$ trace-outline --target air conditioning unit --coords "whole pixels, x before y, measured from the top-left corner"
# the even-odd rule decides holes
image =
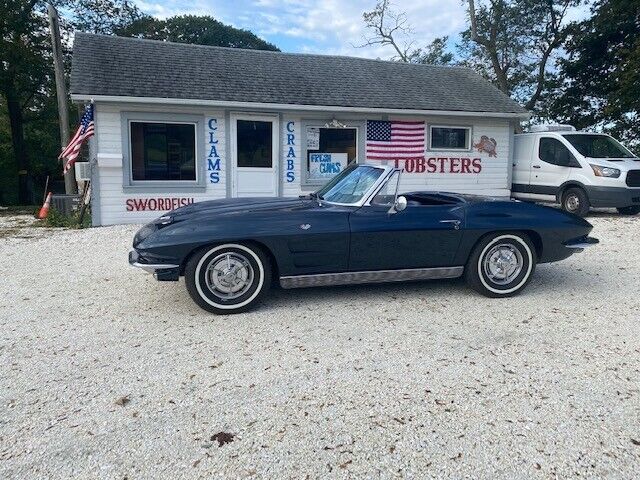
[[[74,166],[75,166],[75,176],[77,181],[91,181],[91,169],[90,162],[76,162]]]
[[[51,202],[51,207],[67,216],[71,214],[79,209],[82,201],[81,195],[75,194],[56,194],[52,195]]]
[[[552,124],[545,125],[534,125],[530,127],[530,133],[553,132],[572,132],[576,131],[575,127],[570,125]]]

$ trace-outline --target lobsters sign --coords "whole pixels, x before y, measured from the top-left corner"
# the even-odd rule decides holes
[[[399,159],[395,159],[395,168],[404,168],[404,172],[411,173],[480,173],[482,169],[481,158],[455,157],[431,157],[429,158],[421,157],[419,158],[410,158],[405,160]]]

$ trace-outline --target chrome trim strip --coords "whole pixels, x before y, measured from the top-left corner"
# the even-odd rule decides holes
[[[158,270],[167,269],[178,268],[180,265],[170,264],[144,264],[137,262],[135,262],[130,264],[134,267],[140,268],[144,270],[149,273],[154,273]]]
[[[377,184],[377,188],[371,192],[368,192],[368,197],[362,206],[371,206],[371,202],[375,197],[386,185],[396,171],[399,171],[401,175],[404,169],[396,168],[391,166],[383,165],[378,168],[385,168],[385,171],[383,175],[384,178]],[[400,178],[396,187],[396,199],[398,195],[399,184]],[[377,165],[373,165],[365,163],[362,165],[374,166],[378,167]]]
[[[565,246],[566,248],[575,249],[582,249],[596,245],[595,243],[591,243],[583,242],[585,243],[567,244]]]
[[[564,244],[566,248],[583,250],[582,249],[596,245],[600,243],[599,240],[593,237],[582,237],[584,238],[574,240],[575,244],[570,241]]]
[[[321,274],[289,276],[280,277],[280,283],[283,288],[287,289],[319,286],[340,285],[367,283],[383,283],[433,279],[456,278],[462,275],[464,267],[460,266],[453,267],[423,268],[410,269],[388,270],[331,273]]]

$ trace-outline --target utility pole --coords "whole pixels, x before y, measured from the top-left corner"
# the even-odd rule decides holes
[[[69,128],[69,121],[67,97],[62,50],[60,35],[59,20],[58,13],[52,4],[47,4],[48,15],[49,19],[56,86],[60,132],[61,143],[63,148],[67,145],[70,137]],[[73,194],[77,193],[77,183],[75,179],[75,169],[71,168],[64,176],[66,194]],[[65,166],[68,159],[63,159]]]

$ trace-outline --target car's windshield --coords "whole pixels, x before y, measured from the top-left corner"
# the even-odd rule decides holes
[[[344,204],[357,204],[371,188],[383,173],[383,169],[373,167],[360,165],[351,165],[338,175],[330,182],[321,189],[316,192],[317,197],[328,202]]]
[[[580,154],[586,157],[595,158],[633,158],[636,156],[614,139],[608,136],[599,134],[565,134],[564,136]]]

